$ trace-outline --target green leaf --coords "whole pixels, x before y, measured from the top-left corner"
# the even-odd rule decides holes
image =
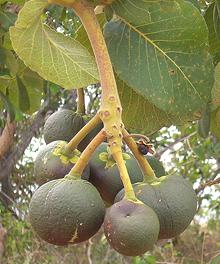
[[[44,9],[49,4],[43,0],[31,0],[25,4],[19,13],[15,26],[10,29],[10,33],[13,47],[18,55],[32,70],[36,72],[45,79],[58,84],[67,89],[80,88],[88,85],[92,83],[96,83],[99,77],[95,61],[93,57],[89,53],[84,46],[77,41],[60,33],[56,32],[52,30],[42,22],[41,16]]]
[[[22,108],[22,100],[27,100],[23,98],[21,98],[20,92],[25,93],[23,92],[21,86],[19,89],[18,84],[16,79],[14,76],[10,76],[4,75],[5,76],[0,76],[0,91],[2,91],[2,93],[6,95],[6,91],[7,93],[9,98],[14,107],[23,111],[28,114],[31,114],[38,110],[41,104],[41,102],[43,94],[43,79],[39,77],[36,73],[32,71],[28,68],[25,68],[20,74],[19,72],[19,77],[25,87],[27,94],[26,99],[28,96],[29,100],[30,107],[25,109]]]
[[[4,106],[8,113],[10,118],[10,121],[13,121],[15,118],[15,113],[14,108],[10,101],[8,97],[6,96],[0,91],[0,97],[4,105]]]
[[[197,111],[202,111],[210,97],[213,80],[213,69],[211,57],[208,52],[208,31],[205,22],[198,9],[194,7],[191,3],[180,0],[168,1],[148,1],[142,0],[138,1],[132,0],[128,1],[122,0],[117,0],[109,7],[116,13],[111,21],[106,24],[104,32],[110,54],[115,70],[121,79],[150,102],[160,109],[168,113],[180,115]]]
[[[216,1],[214,5],[213,12],[213,18],[214,28],[216,35],[219,41],[220,39],[220,12],[219,7],[217,1]]]
[[[32,71],[28,68],[27,67],[22,76],[22,79],[26,87],[29,97],[30,103],[30,107],[29,111],[26,112],[29,114],[31,114],[37,111],[39,108],[40,107],[43,95],[43,79],[36,73]]]
[[[206,138],[208,137],[210,129],[211,117],[211,112],[210,105],[208,104],[206,109],[205,110],[202,115],[202,117],[198,122],[198,133],[201,137]]]
[[[20,76],[16,76],[18,91],[19,89],[19,94],[18,98],[19,104],[19,109],[23,112],[25,112],[29,110],[30,108],[30,103],[28,93],[26,88],[23,82],[19,77]]]
[[[220,262],[220,254],[217,255],[210,260],[209,264],[219,264]]]
[[[156,132],[163,127],[169,126],[173,124],[181,125],[183,123],[190,120],[198,118],[198,116],[189,116],[185,115],[179,116],[170,115],[159,109],[142,96],[138,94],[132,89],[124,82],[117,77],[116,78],[117,84],[123,110],[122,115],[123,121],[127,129],[148,135],[150,135]]]
[[[5,51],[6,57],[6,62],[5,62],[7,67],[12,75],[16,75],[18,71],[19,68],[17,60],[15,57],[13,52],[9,50],[6,49]]]
[[[215,137],[220,141],[220,108],[218,108],[218,109],[211,113],[211,121],[210,130]]]
[[[2,46],[6,49],[10,50],[14,50],[13,49],[10,38],[9,32],[5,32],[7,33],[4,33],[4,41]]]
[[[210,46],[209,50],[212,56],[213,56],[215,66],[220,60],[220,41],[217,36],[215,31],[213,17],[214,7],[214,3],[212,3],[208,8],[205,13],[204,17],[206,21],[206,23],[208,27],[209,33],[209,46]]]
[[[215,80],[214,85],[212,91],[212,103],[214,107],[215,108],[219,106],[220,106],[220,61],[215,68]]]
[[[1,9],[0,12],[0,24],[2,29],[6,32],[8,31],[10,26],[14,25],[15,22],[17,18],[17,15],[9,12],[3,12]]]
[[[1,48],[0,49],[0,65],[1,67],[5,65],[6,60],[6,56],[5,49]]]

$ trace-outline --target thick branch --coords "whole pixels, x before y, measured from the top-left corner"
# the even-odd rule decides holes
[[[16,123],[14,121],[12,122],[9,121],[9,117],[8,119],[2,133],[0,137],[0,157],[3,158],[6,153],[7,153],[11,146],[13,142],[14,135],[16,128]]]
[[[8,177],[19,159],[21,158],[24,153],[24,152],[30,143],[32,139],[38,132],[40,127],[42,127],[44,123],[44,118],[48,109],[49,109],[49,105],[46,103],[38,112],[33,119],[30,125],[26,127],[24,131],[22,131],[20,140],[19,141],[12,149],[6,158],[0,160],[0,179],[1,181],[4,177]]]

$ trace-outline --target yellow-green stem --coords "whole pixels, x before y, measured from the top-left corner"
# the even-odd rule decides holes
[[[95,56],[99,72],[102,89],[101,108],[100,106],[99,114],[104,124],[104,128],[107,134],[108,140],[109,141],[111,150],[114,152],[114,145],[117,152],[119,147],[121,147],[122,138],[121,129],[123,125],[121,119],[121,112],[122,110],[116,84],[112,66],[106,45],[102,32],[94,11],[93,6],[89,4],[86,0],[79,0],[72,5],[77,14],[81,20],[86,30],[92,46]]]
[[[125,192],[125,198],[129,200],[137,201],[137,199],[134,192],[133,187],[130,180],[125,163],[121,152],[115,152],[113,155],[113,157],[116,162],[120,173],[121,179],[123,183]]]
[[[82,88],[78,88],[80,89],[77,89],[77,113],[83,114],[84,116],[85,112],[85,104],[84,89]]]
[[[71,141],[67,144],[66,149],[71,151],[72,150],[76,149],[78,145],[92,129],[94,129],[101,121],[98,114],[96,114],[79,132],[75,135]]]
[[[123,129],[122,134],[123,132],[123,138],[125,142],[130,149],[132,153],[133,153],[139,164],[143,172],[144,176],[144,180],[149,182],[150,181],[155,180],[157,179],[153,170],[147,160],[139,151],[136,143],[133,138],[129,136],[129,133],[125,130],[127,129]]]
[[[88,1],[84,0],[80,0],[73,3],[72,6],[79,17],[87,33],[92,46],[93,50],[96,60],[98,68],[102,90],[101,104],[100,109],[98,113],[100,118],[103,122],[111,153],[117,162],[122,180],[125,187],[125,192],[129,191],[128,192],[127,196],[135,197],[134,192],[131,196],[131,193],[133,190],[124,161],[122,157],[122,152],[121,148],[122,144],[122,133],[123,125],[121,116],[122,112],[122,109],[117,89],[117,87],[111,62],[108,52],[106,44],[99,24],[95,14],[93,5],[88,3]]]
[[[106,139],[106,135],[104,131],[105,130],[103,130],[99,132],[95,137],[89,144],[86,148],[81,155],[79,159],[69,173],[70,177],[72,174],[73,176],[77,175],[81,176],[85,168],[88,163],[91,156],[98,146]]]

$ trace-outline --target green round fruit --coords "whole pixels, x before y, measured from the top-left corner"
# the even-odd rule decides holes
[[[54,113],[46,120],[43,133],[46,144],[47,144],[54,141],[61,140],[69,142],[78,131],[85,125],[85,122],[82,116],[82,115],[76,113],[71,110],[66,109],[62,109]]]
[[[159,221],[157,216],[155,212],[148,206],[142,203],[135,203],[125,199],[113,205],[107,210],[104,222],[104,229],[105,235],[109,243],[115,250],[124,255],[129,256],[135,256],[140,255],[153,248],[154,243],[157,241],[159,232]]]
[[[90,176],[89,180],[98,190],[103,200],[109,204],[114,204],[114,199],[117,193],[123,188],[123,184],[121,180],[118,168],[112,157],[108,153],[107,146],[109,145],[106,143],[102,143],[97,149],[91,158],[90,163]],[[123,155],[128,172],[132,183],[139,182],[143,180],[143,175],[137,162],[133,155],[129,153],[124,153]]]
[[[138,183],[133,185],[135,193],[138,199],[144,203],[149,206],[157,213],[160,223],[160,228],[159,239],[165,239],[174,237],[180,234],[185,230],[192,220],[196,212],[197,206],[197,198],[191,184],[187,180],[180,176],[174,175],[167,175],[169,176],[164,176],[158,179],[158,181],[150,183]],[[116,197],[115,202],[121,200],[124,196],[124,191],[122,190]]]
[[[81,180],[74,180],[66,178],[51,181],[41,186],[34,194],[30,202],[29,215],[31,225],[38,235],[44,240],[51,244],[60,245],[75,244],[86,240],[93,236],[99,229],[103,223],[105,212],[105,206],[98,192],[92,184],[87,181]]]
[[[78,159],[80,154],[79,150],[74,150],[73,152],[68,155],[62,154],[62,149],[66,146],[67,142],[63,141],[54,141],[45,146],[41,149],[40,150],[35,160],[34,167],[34,173],[36,180],[37,183],[42,184],[48,181],[56,179],[62,178],[67,174],[68,174]],[[84,171],[82,175],[82,179],[88,180],[90,172],[89,165],[88,165]]]
[[[43,132],[45,141],[46,143],[47,144],[54,141],[61,140],[69,142],[82,128],[88,121],[89,119],[87,116],[76,113],[74,111],[66,109],[63,109],[58,111],[54,113],[49,117],[45,123]],[[82,152],[98,132],[103,128],[103,124],[100,124],[89,133],[80,143],[78,147],[78,149]]]
[[[162,163],[153,156],[147,155],[146,158],[149,163],[151,167],[154,171],[156,176],[159,177],[164,176],[166,173]]]

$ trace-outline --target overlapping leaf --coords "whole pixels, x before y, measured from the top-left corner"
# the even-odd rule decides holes
[[[6,62],[7,66],[11,66],[7,70],[8,74],[1,74],[0,79],[0,90],[8,99],[13,106],[17,109],[28,114],[31,114],[38,110],[41,104],[42,97],[43,93],[43,79],[36,73],[32,71],[28,68],[19,60],[18,61],[13,58],[13,54],[10,51],[6,50]],[[3,101],[0,102],[0,107],[3,107]]]
[[[10,29],[10,33],[13,47],[17,54],[25,63],[29,67],[45,79],[49,80],[60,85],[65,88],[69,89],[82,87],[97,82],[98,77],[98,73],[95,61],[94,59],[84,47],[77,41],[60,33],[56,32],[52,30],[42,22],[41,16],[44,9],[48,4],[46,0],[31,0],[25,4],[20,12],[17,20],[15,26]]]
[[[213,81],[213,69],[211,60],[208,51],[208,32],[205,22],[198,9],[190,3],[181,0],[169,1],[154,1],[142,0],[138,1],[132,0],[127,1],[123,0],[116,0],[109,8],[115,12],[116,16],[109,22],[105,25],[105,36],[112,61],[115,69],[120,78],[123,80],[139,94],[146,98],[157,107],[169,114],[185,115],[203,109],[210,99],[211,89]]]
[[[15,21],[16,21],[17,15],[9,12],[6,12],[2,10],[0,10],[0,23],[1,27],[0,28],[0,33],[1,31],[6,32],[8,31],[10,26],[14,25]]]
[[[139,95],[132,89],[123,81],[118,78],[116,78],[119,94],[123,110],[122,115],[123,121],[126,127],[130,130],[138,131],[147,135],[152,134],[157,131],[162,127],[169,126],[173,124],[180,125],[192,119],[198,119],[198,112],[193,117],[190,115],[179,116],[177,115],[171,115],[161,110],[147,100],[143,96]]]
[[[214,64],[217,64],[220,60],[220,41],[216,33],[214,23],[214,11],[215,3],[212,3],[208,8],[205,13],[204,17],[206,21],[208,27],[209,33],[209,40],[210,52],[212,55],[214,60]]]

